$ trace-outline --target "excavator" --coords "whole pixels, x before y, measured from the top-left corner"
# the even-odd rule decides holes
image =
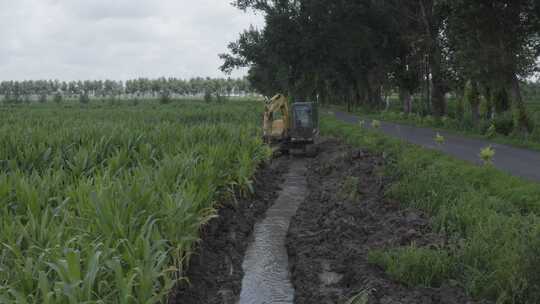
[[[273,151],[285,154],[300,152],[308,156],[315,156],[317,152],[315,144],[319,136],[318,122],[319,124],[318,108],[316,103],[308,102],[295,102],[291,104],[288,97],[282,94],[278,94],[265,102],[265,109],[263,117],[263,140],[272,147]]]

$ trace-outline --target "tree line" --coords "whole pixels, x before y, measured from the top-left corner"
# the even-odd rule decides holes
[[[70,81],[48,80],[0,81],[0,95],[5,103],[16,103],[29,102],[33,100],[44,102],[50,99],[59,102],[65,99],[78,99],[83,103],[87,102],[92,98],[106,99],[127,98],[159,98],[165,101],[172,97],[189,96],[187,97],[202,96],[206,98],[218,98],[224,96],[252,94],[253,90],[247,78],[204,78],[199,77],[191,79],[165,78],[152,79],[141,78],[125,81],[103,80]]]
[[[224,62],[221,68],[225,73],[239,67],[250,67],[248,78],[254,87],[263,94],[270,95],[278,91],[287,93],[294,98],[312,98],[321,102],[346,103],[349,108],[358,105],[381,108],[386,95],[393,93],[398,95],[405,113],[413,111],[413,96],[422,94],[424,111],[438,118],[448,114],[448,96],[455,96],[459,102],[468,101],[474,121],[479,121],[480,99],[486,103],[488,117],[511,111],[518,129],[525,132],[531,128],[522,94],[522,82],[538,70],[537,60],[540,54],[540,1],[532,0],[335,0],[235,0],[232,4],[243,10],[253,10],[264,15],[266,23],[263,28],[250,28],[241,33],[239,39],[229,44],[229,53],[220,55]]]

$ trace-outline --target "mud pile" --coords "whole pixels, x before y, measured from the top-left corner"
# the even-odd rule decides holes
[[[192,256],[186,276],[189,280],[189,284],[183,283],[171,295],[169,303],[188,304],[231,304],[236,302],[240,293],[243,274],[242,265],[244,256],[255,222],[262,217],[275,200],[283,179],[283,175],[287,170],[288,162],[284,159],[278,159],[271,164],[259,170],[255,177],[254,187],[255,195],[247,199],[243,199],[237,202],[233,201],[224,203],[219,210],[219,215],[203,228],[200,245],[196,253]]]
[[[308,196],[299,208],[292,220],[288,235],[287,245],[292,281],[295,288],[295,304],[330,303],[343,303],[360,292],[369,293],[369,303],[393,304],[402,303],[474,303],[459,289],[445,284],[440,288],[411,288],[393,281],[378,267],[368,263],[367,257],[370,250],[406,246],[413,242],[420,246],[428,246],[444,243],[442,236],[432,233],[430,222],[427,216],[418,210],[402,209],[399,203],[385,198],[384,192],[391,182],[384,177],[382,157],[346,146],[335,140],[327,140],[320,144],[320,154],[308,164]]]

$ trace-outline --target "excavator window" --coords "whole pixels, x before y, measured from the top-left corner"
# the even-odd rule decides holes
[[[310,107],[306,105],[298,105],[300,106],[295,106],[294,111],[295,126],[297,127],[304,128],[313,128],[312,123],[313,125],[312,118],[312,112],[311,107]]]

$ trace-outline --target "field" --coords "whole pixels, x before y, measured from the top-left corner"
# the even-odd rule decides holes
[[[446,303],[481,303],[485,300],[501,303],[535,303],[540,296],[538,284],[540,220],[540,191],[537,184],[504,174],[491,166],[476,167],[438,152],[426,150],[324,115],[321,121],[320,153],[316,158],[281,157],[269,162],[271,151],[260,141],[261,102],[243,100],[220,103],[178,100],[165,105],[156,100],[135,104],[128,102],[79,104],[75,103],[3,105],[0,112],[0,303],[164,303],[225,303],[235,303],[244,287],[243,264],[245,249],[257,243],[257,221],[274,202],[296,196],[301,205],[293,218],[285,240],[289,263],[281,266],[289,272],[296,303],[342,303],[355,297],[375,302],[390,298],[406,303],[439,303],[441,298],[450,297]],[[287,179],[295,167],[305,167],[306,173]],[[300,179],[304,179],[307,193],[297,194]],[[331,278],[330,283],[317,284],[321,275]],[[276,269],[264,268],[263,275]]]
[[[3,106],[0,111],[0,303],[156,303],[163,300],[177,281],[198,239],[200,227],[216,214],[215,206],[222,198],[250,194],[251,178],[258,164],[269,157],[269,152],[259,139],[259,104],[252,102],[230,102],[210,105],[199,102],[183,101],[165,105],[150,102],[138,105],[59,105]]]

